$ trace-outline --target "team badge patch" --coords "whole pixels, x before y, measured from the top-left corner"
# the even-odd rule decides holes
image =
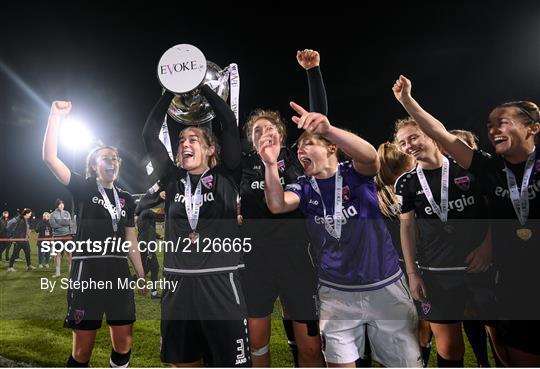
[[[282,173],[286,172],[285,171],[285,165],[284,160],[281,160],[277,162],[278,170]]]
[[[212,189],[213,185],[213,175],[209,175],[207,176],[202,178],[201,181],[204,186],[208,189]]]
[[[535,172],[540,172],[540,160],[537,160],[535,164]]]
[[[431,303],[429,302],[423,302],[421,305],[422,310],[424,314],[424,315],[428,315],[431,309]]]
[[[463,191],[468,191],[470,187],[470,178],[467,176],[462,176],[464,177],[459,177],[454,179],[455,184]]]
[[[81,309],[78,309],[74,310],[74,320],[76,324],[80,324],[82,321],[84,317],[85,313],[85,311]]]
[[[349,186],[344,186],[342,189],[342,195],[343,201],[349,201],[350,199],[350,191]]]
[[[125,206],[125,199],[123,198],[119,198],[120,206],[122,208],[126,207]]]

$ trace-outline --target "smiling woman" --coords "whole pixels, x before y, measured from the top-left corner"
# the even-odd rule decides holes
[[[201,127],[190,127],[181,131],[179,135],[179,145],[176,160],[177,165],[188,171],[194,171],[193,174],[201,174],[208,166],[212,168],[216,166],[218,162],[219,145],[215,136],[206,129]]]
[[[144,273],[137,245],[134,227],[134,216],[135,204],[130,194],[114,184],[118,177],[121,163],[116,148],[107,146],[98,147],[90,152],[87,159],[86,178],[72,172],[57,155],[57,144],[60,122],[71,112],[71,102],[63,101],[56,101],[52,103],[43,146],[43,159],[57,179],[68,188],[80,209],[79,224],[76,241],[87,240],[98,242],[114,237],[128,241],[130,245],[129,251],[109,251],[99,255],[87,250],[73,252],[70,280],[81,282],[92,280],[107,282],[115,281],[119,278],[128,278],[130,274],[127,259],[130,258],[139,277],[144,278]],[[135,319],[134,295],[131,289],[115,289],[104,291],[80,291],[70,287],[68,293],[68,311],[64,326],[73,330],[73,342],[72,351],[66,365],[70,367],[77,366],[88,366],[93,349],[97,330],[101,327],[104,313],[111,332],[112,350],[110,361],[112,367],[126,365],[130,359],[133,323]]]
[[[86,178],[94,177],[99,178],[99,180],[105,183],[112,183],[118,177],[121,163],[122,161],[116,148],[111,146],[102,146],[94,149],[88,154],[86,162]]]
[[[227,239],[235,238],[238,231],[236,206],[240,176],[240,141],[234,113],[222,99],[206,84],[200,90],[214,111],[223,128],[220,138],[223,148],[218,162],[218,147],[216,139],[206,129],[190,127],[181,131],[176,163],[171,161],[167,151],[158,137],[160,128],[173,96],[169,91],[163,94],[148,117],[143,132],[145,146],[166,193],[166,241],[189,240],[189,245],[180,252],[166,249],[164,257],[164,275],[167,281],[180,281],[178,289],[164,288],[161,303],[161,360],[174,365],[191,366],[209,365],[222,367],[251,366],[248,348],[246,310],[242,288],[239,282],[239,269],[244,267],[241,250],[228,252],[224,249],[203,251],[204,242],[210,239],[213,246]]]
[[[490,268],[491,245],[487,224],[472,220],[484,217],[487,211],[479,185],[473,176],[443,155],[436,142],[425,134],[414,119],[408,117],[395,122],[395,140],[404,153],[412,155],[417,160],[417,166],[401,175],[395,183],[396,194],[402,196],[400,220],[402,249],[413,298],[419,302],[417,306],[420,319],[429,321],[436,340],[439,366],[462,366],[464,347],[460,321],[464,319],[465,305],[472,307],[484,318],[490,313],[494,303],[492,273],[486,271]],[[465,273],[466,270],[474,274]]]
[[[497,313],[500,320],[495,322],[491,333],[497,346],[497,352],[506,366],[540,366],[540,346],[535,342],[540,326],[540,298],[530,290],[530,286],[538,284],[537,262],[540,257],[540,248],[530,246],[540,244],[539,220],[540,216],[540,199],[538,188],[540,181],[540,150],[535,143],[535,138],[540,130],[540,110],[536,104],[528,101],[519,101],[500,104],[490,112],[487,127],[489,140],[495,149],[496,155],[492,156],[480,150],[474,150],[458,138],[447,131],[444,125],[421,107],[411,94],[412,82],[401,75],[392,88],[396,98],[414,119],[425,134],[439,142],[444,150],[449,153],[461,167],[467,170],[479,180],[482,192],[490,201],[494,256],[497,267]],[[519,295],[519,304],[515,301]]]

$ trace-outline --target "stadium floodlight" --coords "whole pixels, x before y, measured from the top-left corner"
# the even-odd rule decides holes
[[[74,150],[79,149],[87,149],[93,141],[93,137],[90,131],[81,119],[77,118],[69,117],[62,122],[61,133],[60,133],[62,144]]]

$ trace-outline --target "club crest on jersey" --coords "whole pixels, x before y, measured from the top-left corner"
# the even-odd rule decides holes
[[[283,159],[277,162],[278,170],[282,173],[286,172],[285,171],[285,164]]]
[[[421,305],[422,310],[424,314],[424,315],[428,315],[431,309],[431,303],[429,302],[423,302]]]
[[[211,174],[207,176],[202,178],[201,181],[204,186],[208,189],[212,189],[213,185],[213,174],[212,176]]]
[[[124,208],[125,206],[125,199],[123,198],[119,198],[120,208]]]
[[[535,172],[540,172],[540,160],[537,160],[535,164]]]
[[[462,176],[464,177],[459,177],[454,179],[455,184],[463,191],[468,191],[470,187],[470,178],[467,176]]]
[[[343,201],[349,201],[350,199],[350,191],[349,186],[344,186],[342,189],[342,195]]]
[[[77,324],[81,323],[83,319],[85,314],[85,310],[77,309],[75,310],[74,311],[74,318],[75,324]]]

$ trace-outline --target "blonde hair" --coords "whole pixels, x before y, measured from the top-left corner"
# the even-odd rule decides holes
[[[473,149],[477,149],[478,147],[479,140],[477,136],[473,133],[469,131],[465,130],[455,129],[454,130],[450,130],[449,133],[453,134],[466,143],[469,147]]]
[[[208,164],[210,168],[214,168],[218,164],[219,158],[219,145],[217,139],[214,134],[211,133],[207,128],[201,127],[188,127],[180,131],[179,136],[180,140],[182,138],[184,133],[190,131],[194,131],[199,133],[198,137],[202,137],[205,147],[214,147],[214,153],[210,156],[208,160]],[[176,157],[176,165],[180,167],[181,160],[179,152],[177,152]]]
[[[264,119],[270,121],[279,133],[281,140],[281,145],[283,145],[285,141],[286,137],[286,127],[280,114],[278,111],[259,109],[255,109],[250,115],[244,125],[244,132],[248,141],[254,147],[252,131],[255,124],[258,120]]]
[[[381,164],[380,169],[375,178],[375,182],[377,190],[377,194],[380,209],[384,216],[391,218],[397,217],[399,213],[399,202],[394,190],[394,183],[400,175],[414,167],[415,161],[413,157],[401,151],[397,145],[393,143],[387,142],[380,145],[377,149]]]
[[[97,156],[98,152],[104,149],[108,149],[114,152],[118,158],[119,160],[119,167],[121,164],[121,159],[119,156],[118,150],[116,147],[110,146],[98,146],[91,150],[87,156],[86,161],[86,178],[95,177],[96,177],[96,172],[93,166],[97,165]]]
[[[397,143],[397,134],[399,130],[407,126],[411,126],[416,128],[421,131],[421,130],[418,124],[412,117],[408,116],[407,117],[396,120],[394,124],[394,143]]]

